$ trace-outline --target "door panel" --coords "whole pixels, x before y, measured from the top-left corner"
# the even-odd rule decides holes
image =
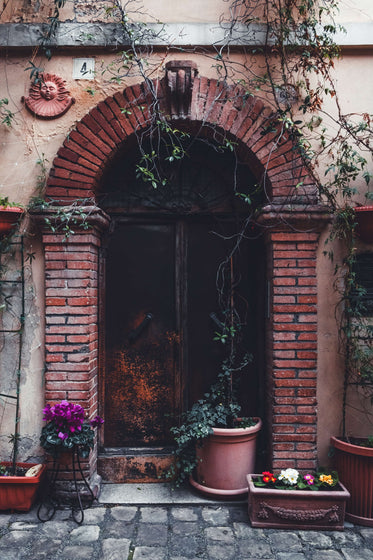
[[[157,225],[135,224],[118,226],[111,238],[107,266],[106,326],[105,425],[105,446],[110,447],[166,445],[169,441],[169,426],[174,420],[170,418],[177,410],[180,404],[177,396],[178,374],[176,370],[178,340],[175,321],[174,225]]]
[[[253,279],[249,279],[249,268],[252,263],[252,256],[250,252],[250,244],[244,240],[240,244],[239,251],[233,251],[234,257],[228,258],[237,242],[238,225],[230,221],[212,220],[191,224],[188,234],[188,279],[187,283],[188,319],[188,400],[189,406],[203,395],[215,381],[224,360],[230,351],[223,343],[214,340],[215,332],[223,332],[217,321],[224,323],[224,315],[221,309],[221,305],[227,309],[233,303],[241,323],[241,331],[236,335],[237,349],[237,363],[244,359],[245,354],[254,352],[255,348],[253,344],[256,319],[255,300],[259,294],[255,289]],[[242,372],[244,382],[241,388],[250,386],[250,390],[241,400],[245,413],[253,414],[257,409],[257,380],[253,366],[246,366]],[[218,293],[224,284],[224,291],[230,294],[224,303]]]

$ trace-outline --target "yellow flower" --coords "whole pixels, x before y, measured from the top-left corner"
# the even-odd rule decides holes
[[[319,477],[320,482],[322,482],[326,483],[330,485],[332,485],[334,481],[331,475],[327,475],[323,474]]]

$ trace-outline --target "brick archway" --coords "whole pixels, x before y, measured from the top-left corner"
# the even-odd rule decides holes
[[[175,108],[165,79],[154,85],[158,93],[160,112],[182,122],[190,130],[203,127],[214,130],[222,139],[229,138],[239,144],[244,156],[255,171],[259,180],[265,178],[268,199],[274,202],[297,202],[315,204],[317,193],[313,177],[307,170],[292,138],[275,123],[271,110],[255,97],[245,98],[245,92],[238,87],[224,87],[218,81],[201,77],[195,77],[193,84],[188,115],[180,114],[181,108]],[[46,198],[69,204],[79,198],[94,198],[104,169],[111,157],[131,135],[145,131],[148,126],[148,108],[151,101],[143,83],[129,87],[102,101],[87,114],[70,134],[58,152],[47,182]]]
[[[189,76],[189,82],[184,81],[176,90],[169,76],[155,84],[161,111],[190,130],[200,127],[213,128],[221,137],[236,141],[242,154],[266,189],[269,204],[263,209],[261,220],[266,226],[269,260],[268,318],[266,331],[268,394],[268,426],[273,427],[271,432],[266,434],[273,461],[272,468],[289,466],[307,469],[316,467],[317,457],[316,434],[317,311],[316,252],[320,228],[325,221],[325,210],[317,205],[315,181],[304,165],[292,139],[273,122],[270,110],[258,99],[251,97],[245,100],[239,88],[226,88],[215,80]],[[64,234],[44,232],[46,283],[46,400],[52,402],[66,398],[80,402],[93,417],[98,409],[98,310],[99,252],[101,232],[108,224],[108,217],[96,205],[87,211],[92,227],[85,232],[76,225],[76,233],[67,239]],[[47,182],[46,198],[64,206],[81,199],[95,199],[104,168],[126,140],[133,135],[146,130],[150,100],[143,83],[128,88],[102,101],[81,120],[59,149]],[[176,81],[187,74],[187,66],[181,71],[179,67],[172,76]],[[95,474],[97,453],[92,453],[89,474]],[[189,104],[179,103],[181,90],[183,100],[189,94]]]

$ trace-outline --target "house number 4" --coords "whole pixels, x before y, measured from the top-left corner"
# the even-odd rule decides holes
[[[95,71],[95,58],[74,58],[73,61],[73,79],[80,79],[93,80]]]

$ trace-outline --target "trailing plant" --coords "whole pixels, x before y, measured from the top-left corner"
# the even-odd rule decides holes
[[[345,348],[345,362],[343,396],[342,436],[347,438],[348,432],[346,423],[348,391],[351,387],[361,390],[365,398],[373,405],[373,310],[366,307],[366,289],[359,282],[357,271],[357,255],[352,241],[350,246],[352,250],[344,260],[344,287],[341,301],[342,307],[341,340]]]
[[[176,446],[174,451],[175,461],[166,476],[173,479],[174,483],[178,486],[191,476],[197,464],[196,447],[203,445],[203,440],[213,433],[213,428],[242,428],[254,426],[257,422],[252,418],[239,418],[241,411],[241,407],[237,399],[237,385],[238,379],[237,375],[248,363],[249,357],[237,368],[232,368],[232,355],[223,364],[216,381],[204,395],[202,399],[193,404],[191,408],[182,415],[181,424],[171,428]]]
[[[8,105],[9,101],[7,98],[4,98],[0,99],[0,115],[1,123],[6,125],[7,127],[11,127],[13,122],[14,116],[15,116],[13,112],[9,110],[6,106]]]
[[[79,199],[68,205],[61,206],[56,200],[48,201],[39,197],[34,197],[29,206],[29,211],[44,214],[44,222],[48,229],[53,233],[63,233],[66,240],[75,233],[76,228],[86,230],[90,229],[89,217],[92,212],[96,208],[95,203],[92,199]]]

